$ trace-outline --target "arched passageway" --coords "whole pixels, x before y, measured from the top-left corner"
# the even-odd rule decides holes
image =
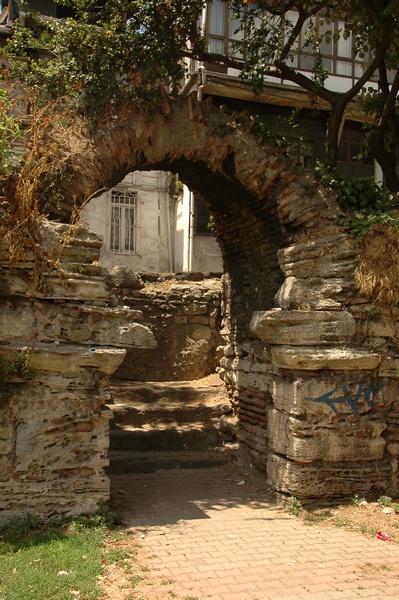
[[[201,107],[182,99],[166,111],[148,113],[133,111],[86,138],[78,131],[65,140],[57,130],[50,134],[60,149],[63,175],[58,190],[62,212],[66,216],[74,202],[80,203],[101,189],[112,187],[133,170],[163,169],[176,173],[193,190],[201,194],[213,217],[225,267],[223,331],[225,345],[220,372],[230,391],[239,417],[239,437],[248,447],[256,464],[264,471],[273,488],[302,498],[341,497],[360,494],[399,493],[397,458],[399,454],[397,383],[399,372],[396,354],[398,350],[392,342],[396,324],[392,317],[382,317],[379,326],[373,326],[363,318],[369,302],[359,296],[353,280],[359,253],[346,232],[337,225],[338,206],[333,198],[283,148],[254,139],[241,116],[233,120],[210,106]],[[42,302],[59,302],[52,309],[61,323],[57,331],[62,341],[77,342],[72,328],[86,326],[89,343],[119,345],[134,343],[135,328],[118,335],[96,331],[104,313],[118,315],[126,320],[134,317],[121,306],[110,303],[110,292],[102,290],[99,297],[105,308],[92,311],[82,307],[67,308],[68,328],[57,312],[62,298],[88,304],[88,298],[75,281],[76,291],[36,296]],[[85,247],[83,262],[90,263],[90,249],[99,243],[88,235],[86,241],[76,240],[75,251]],[[7,332],[6,341],[22,341],[27,331]],[[40,344],[52,337],[44,327],[36,337]],[[18,287],[8,287],[9,298],[25,296]],[[93,265],[86,267],[94,279],[102,276]],[[3,488],[8,486],[12,467],[7,467]],[[36,323],[40,310],[34,300],[30,309],[36,311]],[[93,415],[100,410],[101,402],[97,402]],[[98,389],[101,377],[91,389]],[[100,361],[93,366],[101,372]]]

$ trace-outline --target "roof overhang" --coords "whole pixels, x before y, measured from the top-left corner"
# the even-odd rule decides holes
[[[330,104],[320,98],[313,102],[308,92],[300,87],[289,84],[275,83],[269,82],[265,83],[260,94],[254,94],[249,83],[242,80],[237,76],[213,72],[207,70],[205,79],[202,88],[202,94],[229,98],[262,104],[268,104],[296,108],[316,109],[328,112],[331,110]],[[183,95],[187,95],[198,90],[198,72],[192,74],[186,83],[182,91]],[[363,122],[368,120],[352,101],[349,105],[350,109],[350,119]]]

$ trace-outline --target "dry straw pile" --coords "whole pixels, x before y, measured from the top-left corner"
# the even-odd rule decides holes
[[[374,226],[363,239],[360,257],[360,262],[356,271],[355,276],[358,287],[362,294],[373,300],[374,303],[387,307],[393,307],[398,305],[399,301],[399,231],[395,226],[387,224]]]

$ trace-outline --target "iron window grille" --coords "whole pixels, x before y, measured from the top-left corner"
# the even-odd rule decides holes
[[[110,251],[117,253],[137,253],[137,214],[138,196],[137,192],[127,189],[116,189],[111,191],[110,235]]]

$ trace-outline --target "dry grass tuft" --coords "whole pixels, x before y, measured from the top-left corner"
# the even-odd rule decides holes
[[[58,260],[63,246],[68,240],[68,233],[57,246],[48,251],[43,250],[41,242],[40,226],[50,206],[54,207],[63,200],[58,195],[58,182],[62,179],[65,169],[65,164],[59,149],[59,140],[48,134],[57,129],[65,136],[68,128],[72,127],[70,120],[60,106],[49,104],[45,107],[37,108],[32,100],[31,106],[29,134],[26,138],[24,153],[18,165],[17,170],[2,178],[0,193],[0,259],[7,259],[11,267],[26,258],[33,261],[33,275],[31,285],[33,289],[44,289],[45,273],[55,269],[62,277],[63,271]],[[79,210],[71,206],[71,226],[77,222]]]
[[[368,232],[363,241],[360,256],[360,262],[355,273],[355,279],[358,287],[362,294],[381,306],[390,307],[399,304],[399,232],[397,228],[391,225],[385,224],[376,225],[376,226]]]

